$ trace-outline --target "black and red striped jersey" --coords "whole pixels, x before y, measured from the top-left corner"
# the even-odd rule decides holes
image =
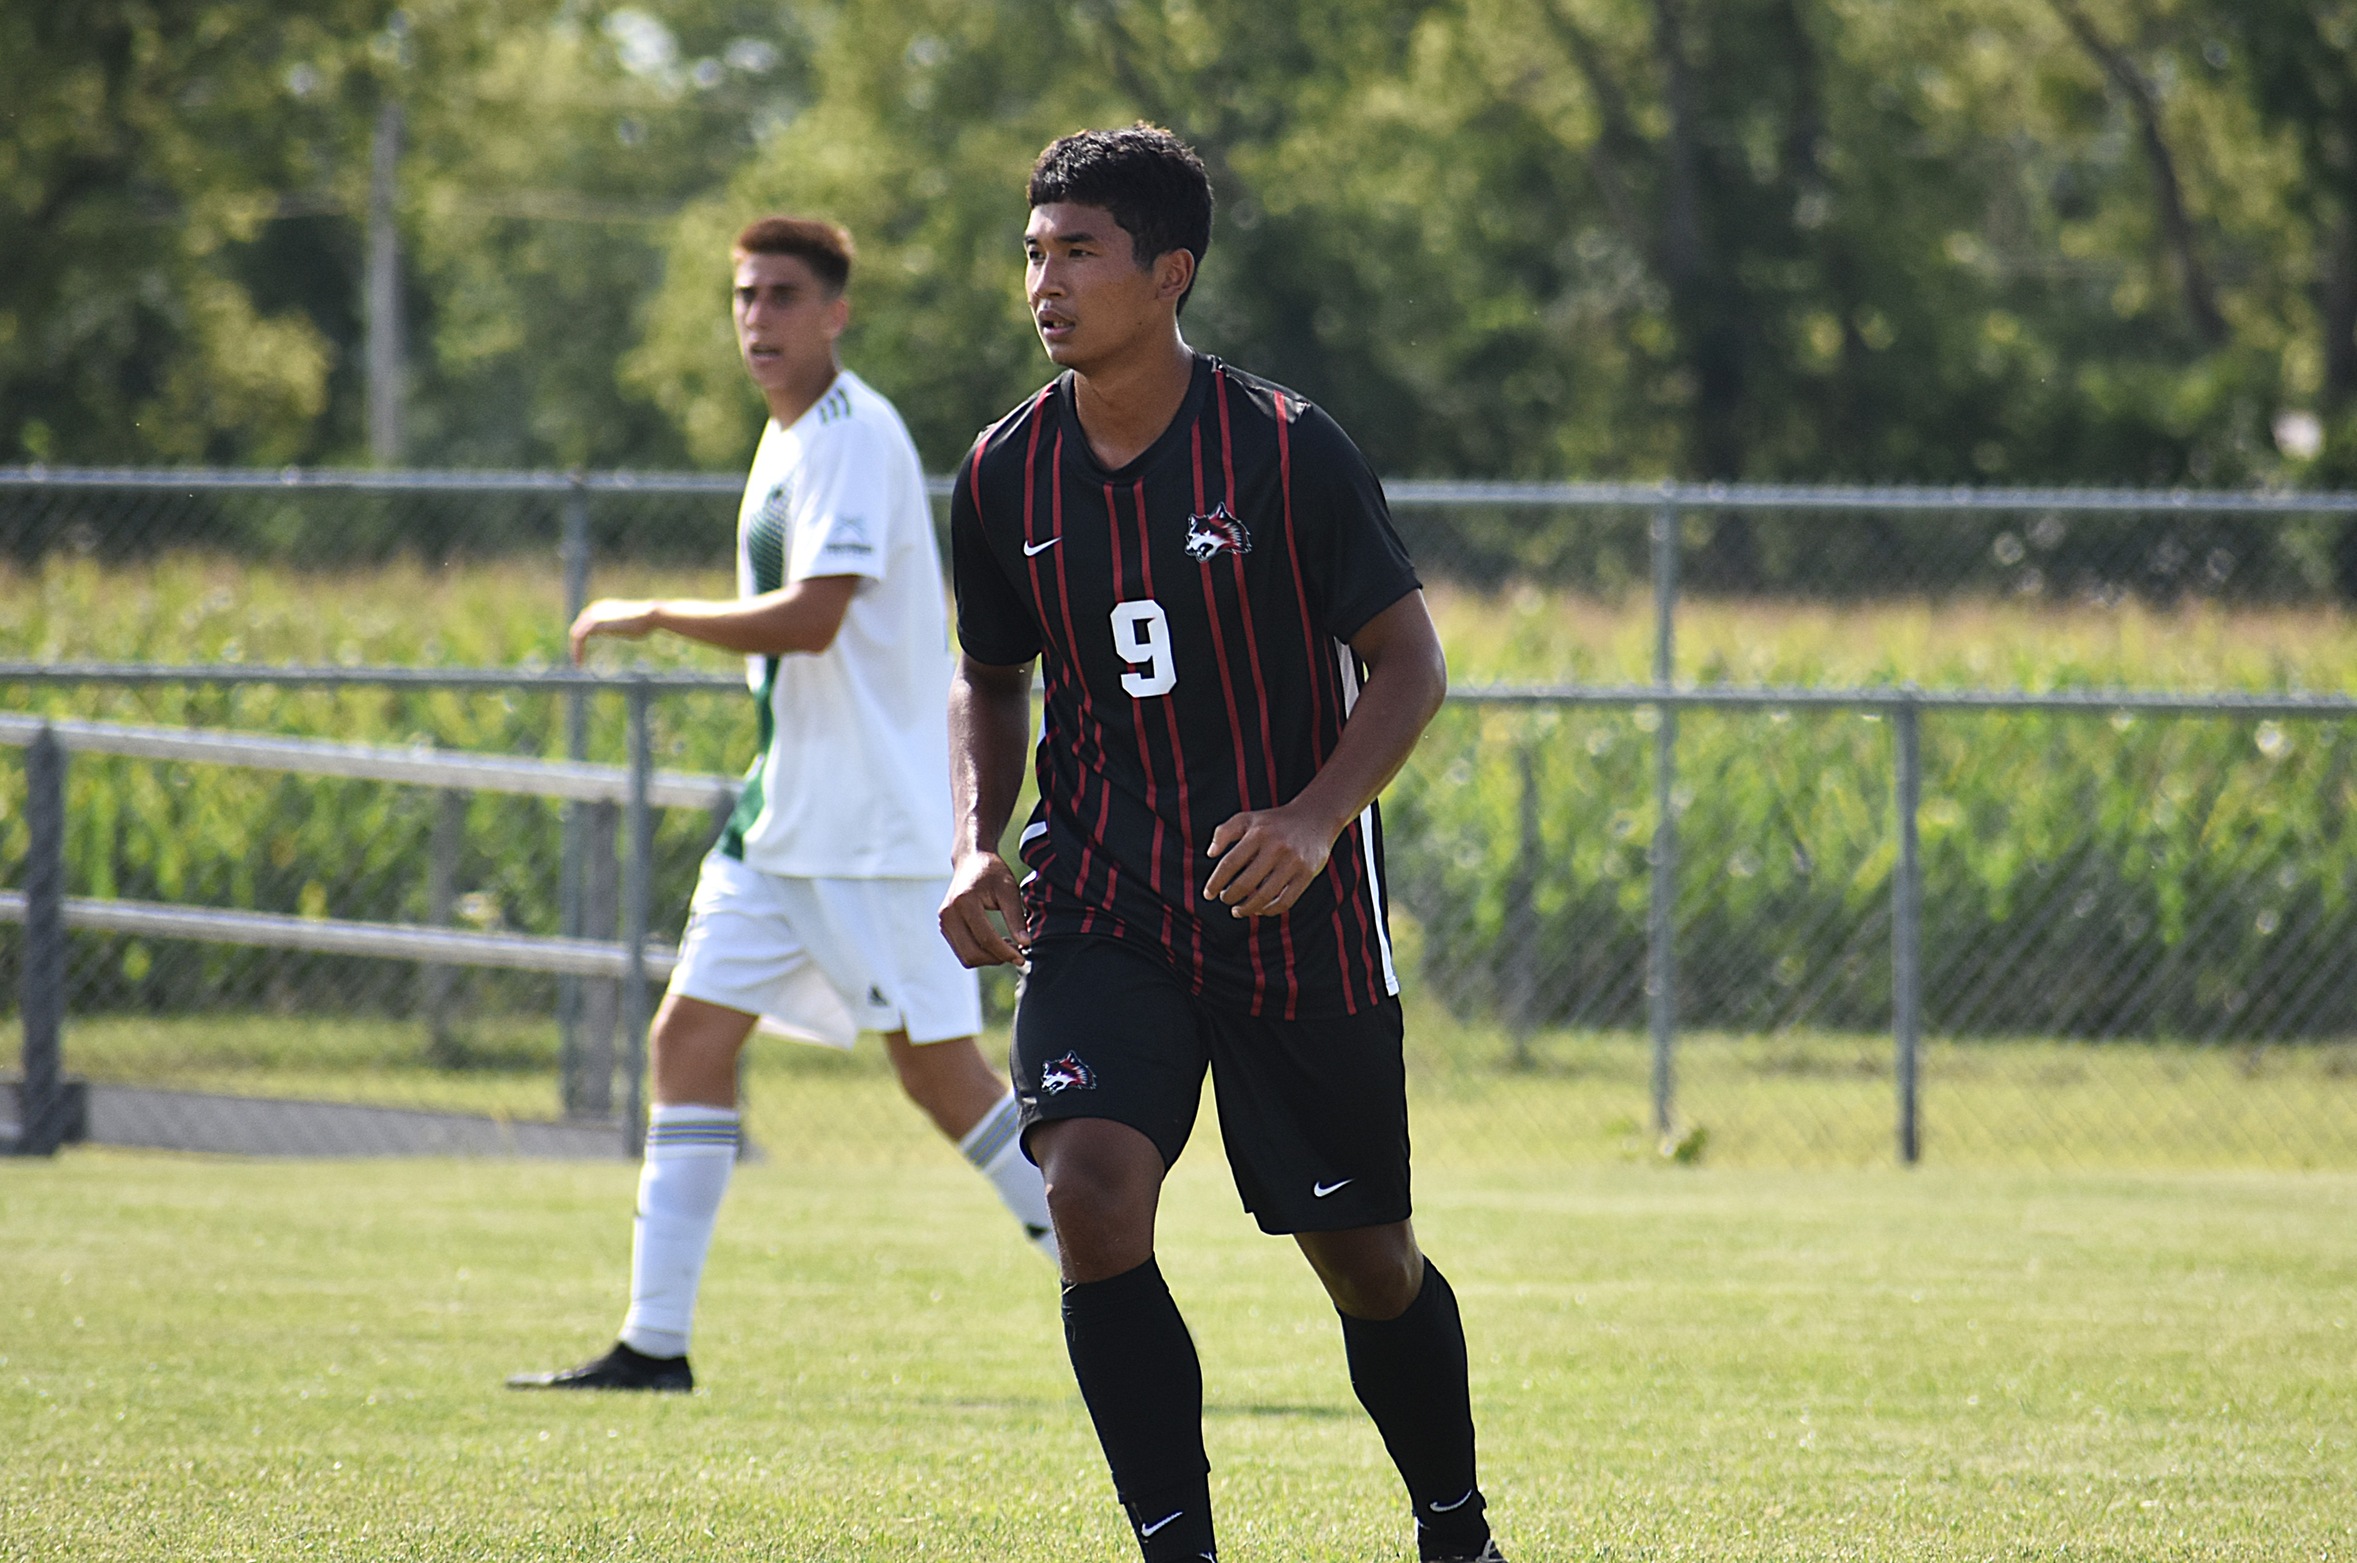
[[[1035,761],[1040,803],[1020,836],[1034,934],[1096,934],[1133,942],[1156,952],[1209,1003],[1282,1019],[1355,1013],[1397,993],[1387,928],[1379,817],[1372,806],[1337,839],[1325,872],[1282,917],[1241,920],[1204,895],[1212,831],[1237,812],[1270,808],[1297,796],[1335,747],[1364,674],[1347,643],[1368,621],[1419,585],[1372,470],[1334,420],[1292,392],[1200,355],[1181,411],[1151,447],[1118,472],[1103,469],[1082,433],[1067,373],[983,434],[960,468],[951,506],[952,555],[962,650],[977,662],[1007,667],[1041,659],[1046,703]]]

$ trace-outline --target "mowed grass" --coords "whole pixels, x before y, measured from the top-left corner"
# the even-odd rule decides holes
[[[632,1168],[618,1164],[242,1162],[88,1150],[0,1168],[0,1559],[1119,1559],[1133,1555],[1062,1355],[1053,1281],[970,1173],[938,1145],[927,1156],[776,1157],[741,1168],[718,1233],[695,1356],[706,1387],[692,1398],[524,1396],[499,1387],[506,1372],[573,1361],[610,1338],[624,1289]],[[1425,1169],[1417,1223],[1463,1299],[1492,1511],[1515,1559],[2347,1558],[2357,1531],[2357,1178],[2336,1174],[1766,1173],[1656,1166]],[[1204,1356],[1215,1489],[1230,1563],[1410,1558],[1403,1506],[1377,1439],[1350,1399],[1334,1320],[1288,1244],[1259,1236],[1237,1208],[1207,1126],[1170,1184],[1160,1252]],[[907,1117],[879,1081],[829,1108]]]
[[[1932,1038],[1920,1055],[1919,1132],[1927,1163],[1973,1169],[2357,1169],[2357,1042],[2257,1046]],[[545,1119],[558,1114],[556,1026],[544,1017],[478,1016],[438,1052],[423,1023],[393,1019],[231,1014],[75,1017],[66,1030],[67,1067],[94,1080],[243,1095],[316,1099]],[[1519,1044],[1498,1026],[1462,1023],[1413,987],[1406,998],[1417,1155],[1428,1165],[1477,1170],[1618,1165],[1656,1158],[1649,1040],[1633,1033],[1539,1030]],[[1866,1169],[1894,1164],[1897,1103],[1892,1042],[1887,1036],[1797,1031],[1757,1035],[1683,1032],[1673,1055],[1676,1135],[1688,1157],[1717,1168]],[[892,1082],[874,1038],[847,1054],[759,1035],[747,1055],[749,1130],[766,1155],[822,1161],[843,1156],[923,1163],[937,1146],[910,1108],[868,1113],[857,1105]],[[1004,1061],[1004,1029],[983,1037],[985,1056]]]

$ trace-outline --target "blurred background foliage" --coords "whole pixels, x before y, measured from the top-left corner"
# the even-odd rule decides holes
[[[0,0],[0,462],[350,463],[367,459],[364,264],[372,134],[389,100],[405,125],[394,195],[409,332],[404,459],[438,466],[731,466],[759,428],[725,330],[725,239],[747,216],[782,207],[841,218],[862,247],[848,362],[900,401],[935,469],[1044,375],[1020,305],[1021,178],[1036,148],[1062,130],[1147,116],[1192,138],[1214,170],[1222,207],[1191,338],[1328,404],[1388,474],[2341,484],[2357,470],[2357,5],[2345,0],[1603,0],[649,0],[413,0]],[[1700,568],[1740,583],[1748,541],[1734,527]]]

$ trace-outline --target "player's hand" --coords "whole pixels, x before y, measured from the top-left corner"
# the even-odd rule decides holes
[[[1286,808],[1237,814],[1216,827],[1207,852],[1217,861],[1205,887],[1206,899],[1224,903],[1237,917],[1261,917],[1289,912],[1327,865],[1334,833]]]
[[[583,659],[586,643],[592,636],[610,636],[629,639],[643,638],[653,630],[657,604],[651,601],[612,599],[601,599],[586,605],[569,629],[570,652],[573,663],[579,665]]]
[[[970,969],[997,964],[1022,965],[1027,959],[1030,940],[1021,890],[1013,872],[997,852],[977,851],[966,854],[957,865],[938,919],[942,933],[962,963]],[[996,911],[1008,930],[1003,934],[989,915]]]

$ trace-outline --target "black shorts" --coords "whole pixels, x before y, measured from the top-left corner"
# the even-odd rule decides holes
[[[1410,1216],[1409,1152],[1400,1009],[1396,999],[1353,1016],[1284,1020],[1238,1014],[1205,1005],[1155,956],[1107,937],[1045,939],[1033,949],[1017,1009],[1010,1063],[1026,1149],[1031,1128],[1046,1121],[1096,1117],[1129,1125],[1153,1140],[1168,1167],[1177,1160],[1192,1131],[1207,1065],[1212,1075],[1221,1130],[1239,1195],[1262,1229],[1271,1233],[1338,1230],[1400,1222]]]

